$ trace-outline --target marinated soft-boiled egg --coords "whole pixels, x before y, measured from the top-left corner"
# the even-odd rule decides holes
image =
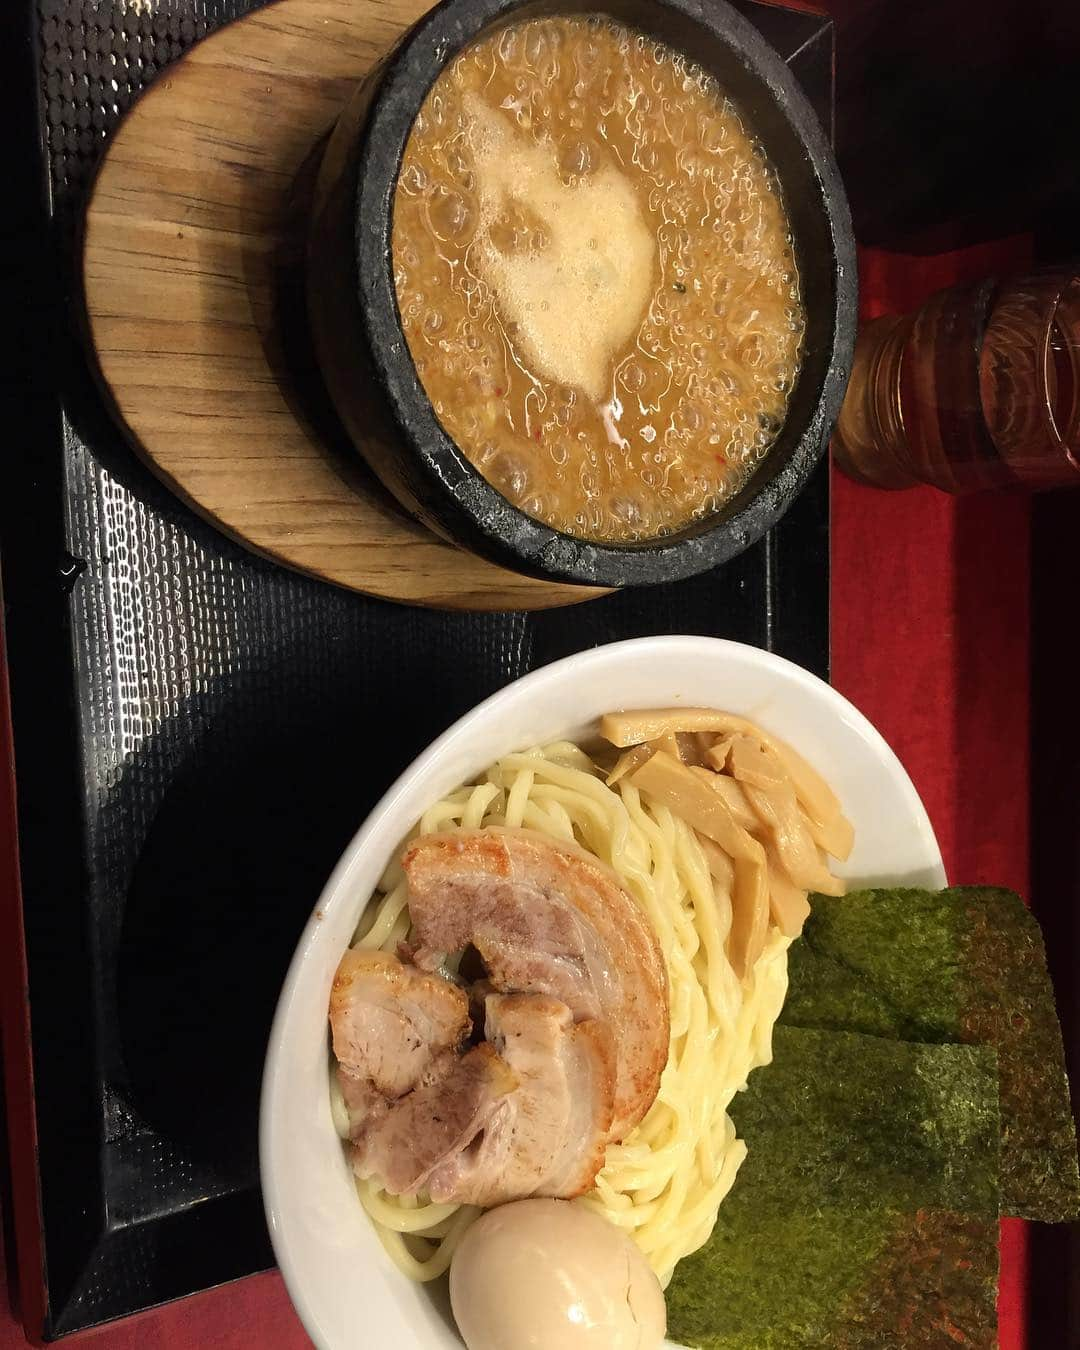
[[[459,1330],[469,1350],[655,1350],[663,1344],[666,1325],[665,1303],[659,1282],[635,1244],[609,1221],[579,1205],[560,1200],[528,1199],[489,1210],[468,1229],[453,1258],[450,1274],[451,1302]]]

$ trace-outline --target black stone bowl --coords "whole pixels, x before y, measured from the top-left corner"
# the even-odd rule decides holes
[[[443,0],[413,27],[361,85],[330,136],[320,173],[309,244],[308,275],[309,305],[319,362],[334,402],[354,445],[408,512],[446,539],[509,569],[535,577],[610,587],[666,582],[690,576],[725,562],[764,535],[792,503],[823,452],[841,403],[851,362],[856,320],[856,268],[849,210],[833,157],[815,114],[783,61],[749,23],[721,0],[607,0],[596,6],[569,0]],[[392,274],[391,237],[393,193],[406,142],[417,112],[443,67],[481,34],[515,19],[565,13],[604,14],[683,52],[714,74],[739,107],[779,177],[791,225],[807,320],[802,366],[782,430],[748,484],[721,510],[681,532],[626,546],[587,542],[554,530],[519,510],[482,477],[440,425],[413,365],[402,330]]]

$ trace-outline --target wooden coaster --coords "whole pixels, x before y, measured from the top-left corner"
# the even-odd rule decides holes
[[[211,36],[159,76],[117,129],[92,192],[86,219],[83,264],[90,331],[106,389],[141,454],[160,477],[201,514],[241,543],[283,564],[359,591],[409,603],[463,609],[533,609],[573,603],[605,593],[596,589],[535,581],[497,567],[442,541],[403,514],[344,441],[316,371],[307,329],[303,271],[308,196],[325,138],[354,87],[396,37],[428,7],[424,0],[279,0]]]

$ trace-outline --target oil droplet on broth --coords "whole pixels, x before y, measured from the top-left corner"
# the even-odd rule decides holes
[[[798,371],[804,319],[789,227],[775,179],[760,149],[714,80],[682,56],[604,19],[550,18],[511,25],[467,50],[439,76],[409,137],[396,194],[393,225],[394,278],[410,353],[441,423],[480,472],[520,508],[570,535],[626,543],[675,531],[720,507],[751,475],[779,431]]]

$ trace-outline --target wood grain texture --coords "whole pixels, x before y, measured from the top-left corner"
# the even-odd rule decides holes
[[[425,0],[280,0],[208,37],[150,87],[117,130],[92,191],[85,224],[83,262],[87,318],[103,384],[140,454],[175,492],[227,534],[266,557],[345,587],[408,603],[463,609],[534,609],[572,603],[604,593],[595,589],[541,582],[506,571],[447,544],[407,517],[369,476],[329,412],[307,339],[302,280],[308,193],[324,139],[358,80],[427,6]]]

